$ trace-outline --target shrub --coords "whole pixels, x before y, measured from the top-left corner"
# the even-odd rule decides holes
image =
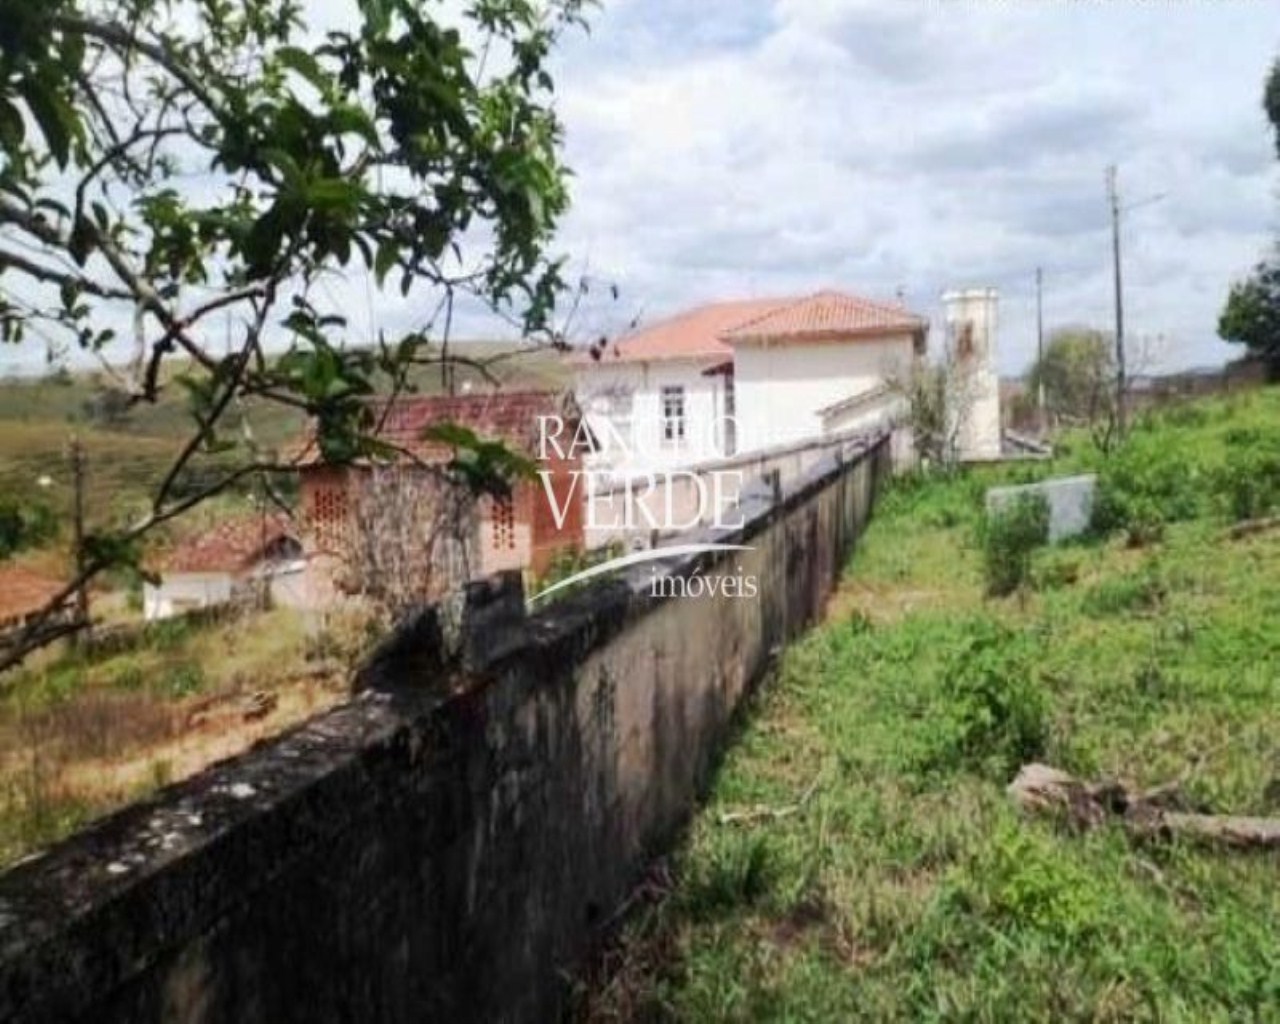
[[[1203,405],[1191,402],[1180,402],[1169,405],[1162,409],[1157,417],[1152,417],[1152,425],[1156,427],[1162,424],[1174,427],[1191,428],[1203,427],[1209,420],[1209,413]]]
[[[183,645],[191,636],[193,631],[190,619],[182,617],[174,617],[160,620],[147,625],[147,638],[155,649],[161,651],[171,651]]]
[[[39,503],[25,504],[11,498],[2,498],[0,502],[0,558],[5,558],[25,548],[40,546],[53,538],[57,531],[57,518],[47,506]]]
[[[769,892],[777,881],[778,865],[770,847],[761,835],[731,838],[712,847],[708,857],[697,862],[695,871],[688,877],[683,896],[684,907],[696,918],[709,918],[755,904]]]
[[[1151,564],[1136,572],[1102,580],[1090,589],[1083,602],[1084,612],[1096,617],[1104,617],[1128,612],[1157,610],[1161,605],[1166,594],[1166,586],[1158,570]]]
[[[1027,495],[1019,498],[1001,510],[989,514],[983,525],[980,536],[984,562],[984,573],[988,594],[995,596],[1007,595],[1020,587],[1030,577],[1032,552],[1047,541],[1049,525],[1049,508],[1044,497]]]
[[[934,728],[930,767],[961,766],[985,770],[1003,779],[1013,774],[1019,766],[1042,755],[1048,738],[1048,703],[1043,689],[1036,679],[1026,650],[1016,634],[1004,629],[980,622],[944,671],[941,683],[939,716]]]
[[[625,553],[625,547],[620,541],[614,541],[600,548],[587,551],[571,546],[556,552],[544,574],[532,582],[529,593],[537,594],[584,571],[619,557]],[[557,599],[562,599],[579,590],[588,584],[580,583],[565,588],[557,594]]]
[[[1225,462],[1214,476],[1214,491],[1226,514],[1236,522],[1262,517],[1280,510],[1280,442],[1253,432],[1233,432],[1233,436],[1228,437],[1228,450]]]
[[[1057,590],[1073,585],[1080,579],[1081,567],[1079,558],[1072,554],[1060,554],[1054,553],[1054,557],[1047,558],[1033,569],[1031,582],[1034,589],[1040,591]]]
[[[120,657],[116,663],[110,667],[107,677],[107,684],[110,688],[131,691],[137,691],[143,689],[146,683],[146,674],[141,664],[133,657],[125,655]]]
[[[1133,435],[1126,444],[1098,466],[1098,482],[1094,505],[1092,527],[1102,533],[1124,531],[1131,546],[1142,546],[1162,539],[1165,524],[1194,518],[1199,512],[1201,476],[1196,462],[1183,451],[1172,447],[1159,435],[1145,436]]]
[[[1106,923],[1105,905],[1097,880],[1050,842],[1025,829],[1006,824],[998,829],[964,873],[963,881],[956,879],[970,906],[1001,926],[1035,933],[1053,942],[1076,943],[1094,934]]]
[[[167,676],[164,685],[164,691],[167,696],[174,698],[184,698],[200,691],[205,686],[205,675],[199,662],[189,661],[177,664]]]

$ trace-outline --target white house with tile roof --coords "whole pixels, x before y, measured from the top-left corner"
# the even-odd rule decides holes
[[[780,447],[888,422],[901,411],[902,399],[889,383],[906,379],[914,359],[924,352],[929,321],[898,306],[826,290],[807,297],[718,303],[693,309],[619,339],[593,354],[579,353],[574,358],[577,398],[592,431],[605,445],[596,463],[626,474],[695,466],[711,461]]]
[[[899,306],[828,291],[781,307],[723,333],[722,340],[732,349],[740,442],[744,451],[765,449],[887,423],[904,410],[902,394],[891,385],[908,381],[914,360],[925,353],[929,321]]]

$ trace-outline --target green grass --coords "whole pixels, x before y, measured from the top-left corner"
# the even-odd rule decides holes
[[[144,796],[176,777],[162,758],[179,743],[200,743],[200,728],[192,714],[203,708],[232,708],[233,714],[208,735],[216,742],[225,728],[234,731],[242,723],[234,708],[248,694],[306,686],[332,704],[345,691],[346,669],[359,641],[340,635],[315,635],[300,612],[280,609],[199,626],[175,619],[155,624],[136,649],[105,655],[64,654],[6,677],[0,685],[0,867],[75,830],[89,820]],[[152,759],[154,772],[139,778],[136,771],[123,775],[117,784],[95,778],[111,768]],[[281,726],[295,723],[292,711],[281,721]]]
[[[1230,542],[1223,532],[1235,516],[1215,485],[1244,436],[1273,437],[1280,428],[1280,390],[1171,411],[1142,426],[1119,464],[1145,460],[1144,480],[1130,489],[1162,526],[1159,542],[1117,524],[1115,534],[1035,552],[1030,584],[1005,599],[985,598],[978,525],[983,491],[988,484],[1093,468],[1117,476],[1083,443],[1053,464],[902,483],[886,497],[850,566],[828,622],[787,652],[719,772],[709,799],[673,860],[670,887],[627,921],[610,969],[583,994],[582,1015],[588,1019],[771,1020],[1133,1020],[1280,1020],[1280,857],[1215,852],[1176,843],[1137,846],[1117,827],[1080,836],[1019,815],[1003,791],[1022,760],[1039,759],[1086,777],[1114,776],[1144,786],[1182,778],[1192,799],[1221,813],[1280,814],[1280,530]]]

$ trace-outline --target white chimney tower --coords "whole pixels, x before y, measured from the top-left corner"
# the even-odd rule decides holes
[[[955,457],[964,462],[999,460],[1001,456],[1001,411],[996,352],[998,293],[992,288],[947,291],[943,296],[949,376],[948,399],[948,433],[953,440]]]

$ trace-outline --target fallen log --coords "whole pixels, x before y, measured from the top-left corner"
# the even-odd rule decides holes
[[[1272,818],[1194,814],[1163,812],[1158,823],[1162,834],[1243,850],[1266,849],[1280,849],[1280,819]]]
[[[1026,764],[1006,790],[1011,798],[1025,813],[1054,815],[1078,831],[1092,830],[1112,821],[1121,825],[1133,837],[1144,840],[1177,838],[1239,850],[1280,849],[1280,819],[1206,814],[1191,807],[1178,782],[1143,791],[1131,789],[1116,781],[1088,783],[1058,769],[1042,764]]]
[[[1227,530],[1228,539],[1241,539],[1278,528],[1280,528],[1280,516],[1271,516],[1242,521],[1234,525]]]

